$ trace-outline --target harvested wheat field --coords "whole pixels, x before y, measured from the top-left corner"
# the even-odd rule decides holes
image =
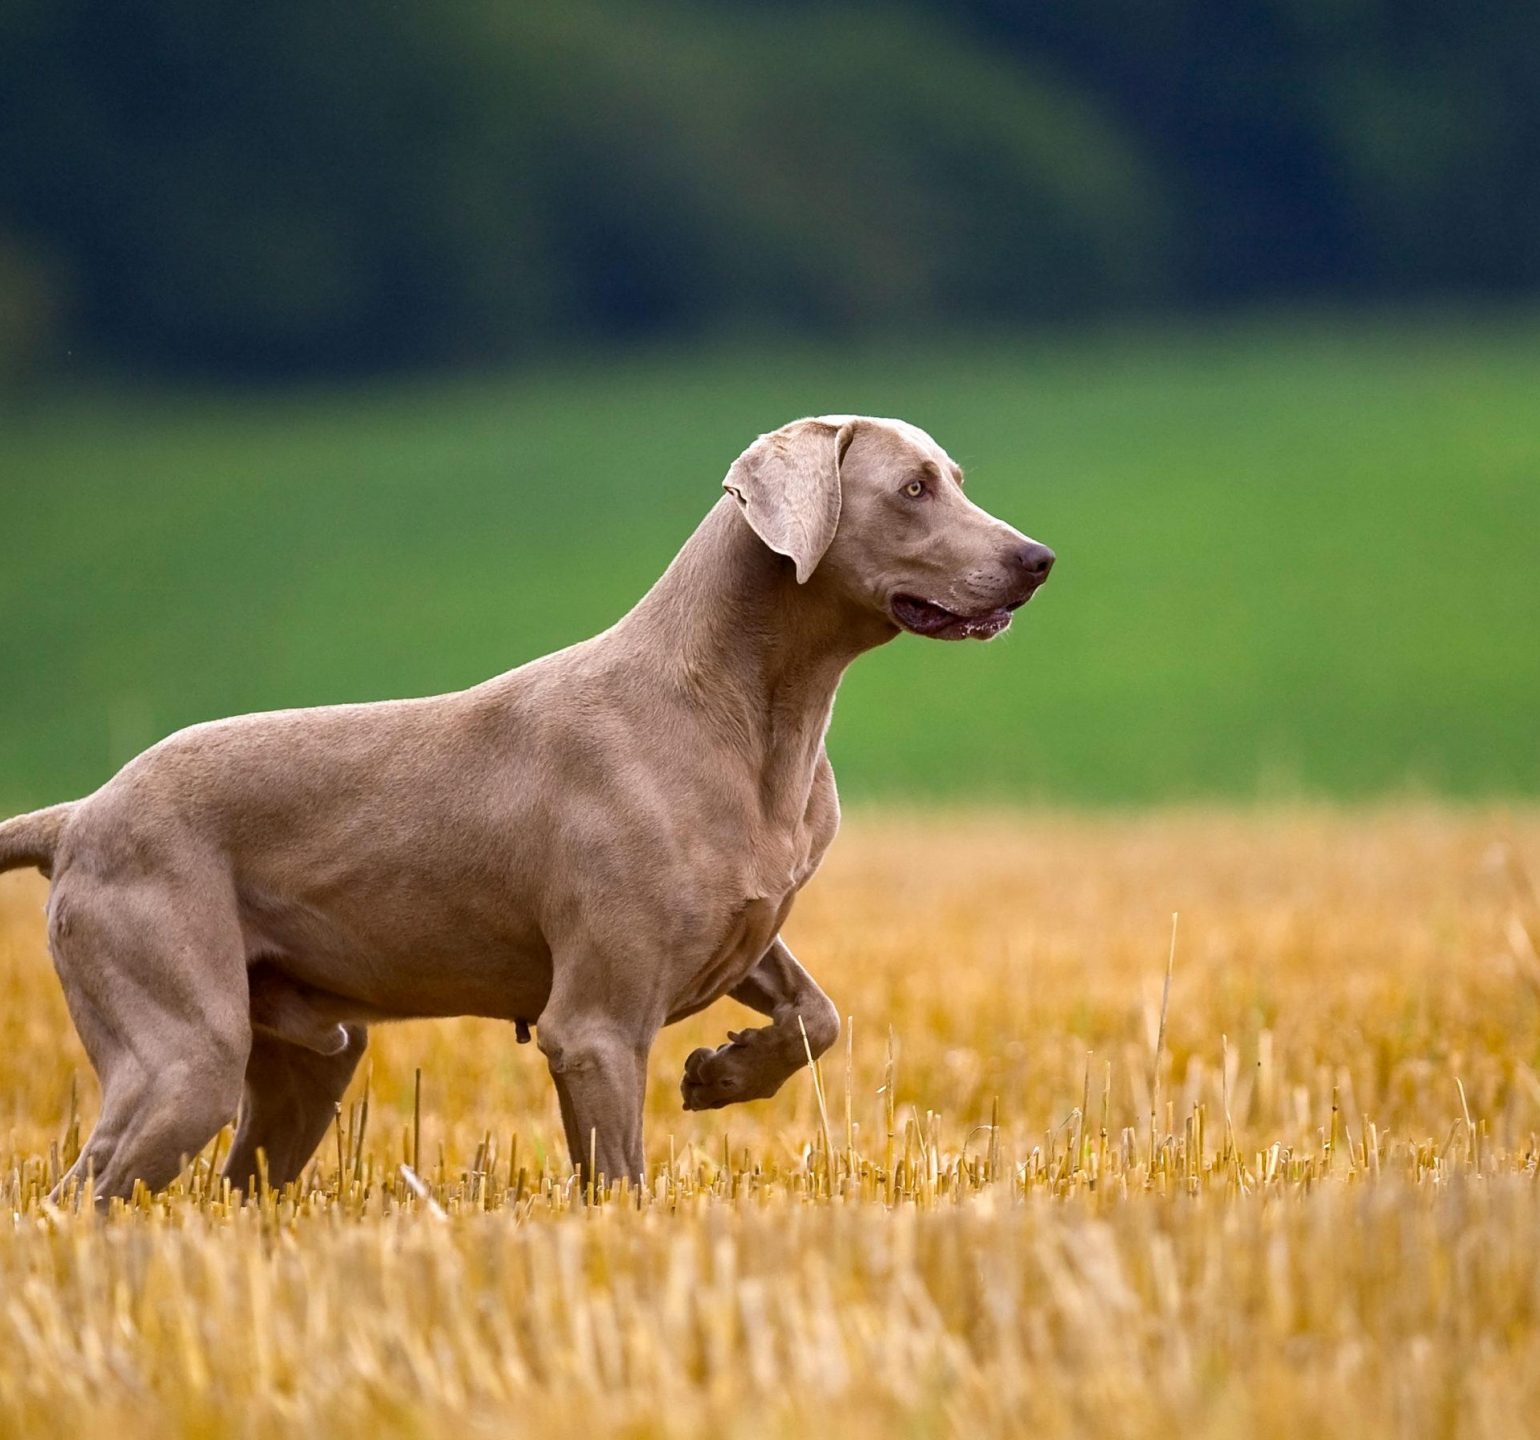
[[[1529,1434],[1540,1397],[1540,958],[1540,912],[1528,867],[1540,867],[1540,812],[1399,810],[936,817],[865,814],[850,820],[787,935],[852,1022],[835,1050],[771,1101],[700,1116],[681,1113],[676,1086],[685,1054],[746,1021],[730,1001],[665,1034],[650,1072],[649,1188],[584,1203],[569,1178],[542,1058],[502,1026],[460,1021],[381,1029],[335,1130],[302,1187],[235,1205],[216,1179],[218,1143],[172,1191],[101,1216],[55,1209],[44,1197],[93,1113],[96,1097],[43,948],[37,878],[10,876],[0,888],[0,1196],[0,1432],[33,1436],[94,1434],[120,1419],[140,1433],[255,1436],[564,1433],[637,1435],[967,1434],[1227,1436]],[[1181,913],[1161,1033],[1173,911]]]

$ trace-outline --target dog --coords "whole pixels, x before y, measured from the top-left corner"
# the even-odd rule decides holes
[[[470,1014],[534,1026],[557,1092],[571,1160],[582,1181],[644,1181],[643,1098],[649,1050],[659,1030],[729,995],[770,1020],[688,1057],[681,1087],[688,1110],[765,1098],[838,1037],[839,1014],[778,933],[835,835],[840,810],[825,741],[838,682],[853,659],[903,633],[948,640],[997,636],[1048,577],[1054,552],[980,509],[964,494],[962,471],[927,433],[900,420],[828,415],[795,421],[759,438],[729,467],[722,495],[649,593],[609,630],[464,691],[430,698],[274,712],[191,726],[147,750],[91,796],[0,824],[0,870],[32,865],[51,877],[47,936],[73,1019],[104,1091],[99,1121],[57,1194],[92,1179],[99,1200],[162,1187],[240,1111],[226,1176],[244,1189],[263,1155],[270,1184],[297,1180],[322,1138],[377,1021]]]

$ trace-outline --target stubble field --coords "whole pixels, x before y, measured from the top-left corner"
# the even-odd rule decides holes
[[[1117,817],[862,814],[850,822],[789,928],[791,943],[854,1020],[834,1052],[771,1101],[703,1116],[680,1112],[676,1085],[684,1056],[746,1018],[730,1001],[665,1034],[650,1071],[649,1189],[586,1207],[573,1191],[541,1057],[502,1026],[465,1021],[384,1029],[306,1183],[239,1208],[208,1175],[218,1146],[171,1192],[101,1218],[55,1210],[43,1196],[96,1100],[43,947],[35,876],[0,884],[0,1433],[77,1436],[130,1420],[140,1433],[258,1436],[615,1433],[630,1435],[1030,1433],[1044,1435],[1524,1434],[1540,1394],[1540,1199],[1534,1173],[1540,1114],[1540,920],[1529,868],[1540,856],[1540,814],[1403,807],[1370,811],[1173,812]],[[1173,911],[1180,913],[1164,1034],[1159,1033]]]

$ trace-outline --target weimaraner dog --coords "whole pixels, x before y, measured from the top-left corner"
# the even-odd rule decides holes
[[[993,638],[1047,578],[1054,554],[966,499],[959,468],[928,434],[902,421],[833,415],[796,421],[758,439],[730,467],[720,499],[644,599],[608,631],[462,692],[430,698],[268,713],[193,726],[152,747],[91,796],[0,824],[0,870],[31,864],[52,877],[47,934],[72,1017],[104,1089],[100,1120],[60,1192],[91,1174],[100,1199],[162,1186],[240,1110],[227,1176],[244,1187],[262,1150],[272,1184],[295,1180],[317,1147],[364,1049],[369,1022],[468,1014],[534,1024],[556,1088],[572,1162],[582,1177],[644,1179],[643,1096],[649,1050],[659,1029],[729,995],[771,1020],[688,1057],[681,1088],[689,1110],[767,1097],[838,1035],[838,1011],[778,936],[797,894],[816,870],[838,827],[838,799],[824,741],[840,676],[855,657],[904,631],[940,639]]]

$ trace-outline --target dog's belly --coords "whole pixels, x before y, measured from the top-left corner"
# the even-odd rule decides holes
[[[340,1019],[422,1018],[473,1015],[504,1019],[532,1019],[544,1008],[550,992],[552,970],[549,950],[534,927],[511,924],[504,915],[491,925],[482,917],[434,914],[431,906],[421,904],[371,913],[319,912],[315,908],[246,905],[242,915],[249,961],[269,964],[291,979],[335,998]],[[341,1014],[346,1001],[358,1002],[355,1014]]]

